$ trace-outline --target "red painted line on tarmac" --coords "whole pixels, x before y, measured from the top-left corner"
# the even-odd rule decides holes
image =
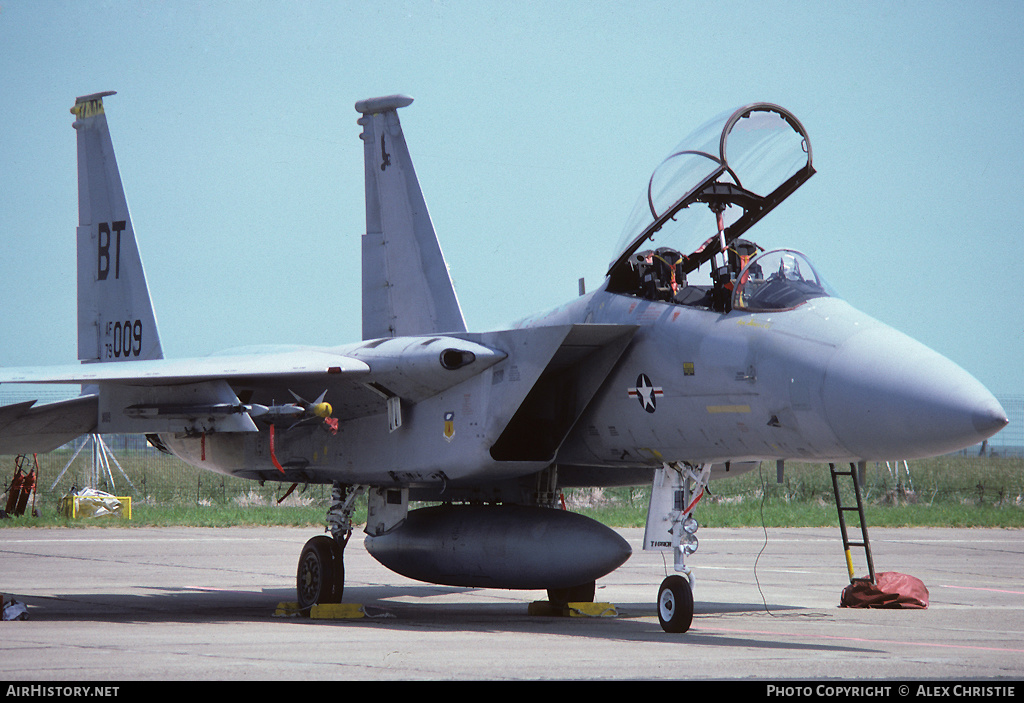
[[[723,628],[707,628],[691,627],[690,632],[706,633],[719,632],[733,634],[752,634],[776,637],[787,636],[795,638],[820,639],[834,641],[847,641],[871,644],[915,646],[954,649],[961,649],[1020,653],[1024,653],[1024,649],[1016,648],[993,647],[955,644],[874,639],[798,633],[786,633],[750,630],[739,630]]]

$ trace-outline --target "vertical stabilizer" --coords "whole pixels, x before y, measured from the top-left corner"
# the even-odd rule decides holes
[[[416,176],[396,110],[409,105],[413,98],[397,95],[358,101],[354,107],[364,115],[357,121],[363,128],[366,205],[366,233],[362,240],[363,339],[466,331],[465,322]]]
[[[71,112],[76,116],[79,198],[79,226],[77,230],[78,290],[78,356],[83,362],[155,359],[163,357],[156,322],[104,111],[103,98],[115,93],[105,92],[78,98]]]

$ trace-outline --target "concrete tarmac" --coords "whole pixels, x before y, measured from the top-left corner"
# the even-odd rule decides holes
[[[42,529],[0,528],[0,591],[28,605],[29,620],[0,622],[0,681],[266,680],[729,679],[783,683],[788,680],[1024,680],[1024,531],[981,529],[875,529],[869,532],[877,571],[899,571],[922,579],[931,593],[927,610],[864,610],[837,607],[848,578],[838,529],[700,529],[700,550],[689,560],[696,572],[696,613],[691,631],[680,635],[665,634],[658,624],[655,602],[659,583],[671,570],[671,555],[639,550],[643,530],[620,530],[635,550],[624,566],[598,582],[597,600],[615,604],[615,618],[553,618],[527,614],[530,601],[544,599],[543,592],[498,591],[437,586],[415,582],[384,569],[365,552],[360,532],[353,536],[346,553],[345,602],[363,603],[383,616],[351,620],[274,617],[278,602],[294,600],[295,571],[300,549],[315,530],[288,528],[130,528]],[[854,564],[863,573],[863,550],[854,549]]]

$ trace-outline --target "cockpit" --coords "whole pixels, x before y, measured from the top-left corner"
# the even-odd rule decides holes
[[[753,312],[766,312],[792,309],[814,298],[829,297],[833,295],[828,285],[802,253],[793,250],[781,249],[768,252],[752,260],[743,270],[735,282],[732,293],[731,308]]]
[[[734,308],[752,310],[786,310],[814,297],[829,295],[827,287],[804,256],[790,250],[769,252],[742,235],[814,174],[810,143],[804,128],[791,113],[776,105],[759,103],[721,114],[690,135],[656,168],[627,223],[619,250],[608,271],[608,290],[641,298],[726,312]],[[705,263],[711,268],[703,283],[694,284],[690,280]]]

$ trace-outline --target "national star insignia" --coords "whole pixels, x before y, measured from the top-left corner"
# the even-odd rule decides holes
[[[631,397],[636,397],[646,412],[653,413],[656,409],[656,397],[663,395],[663,388],[653,386],[649,377],[642,373],[637,377],[636,386],[628,389],[628,395]]]

